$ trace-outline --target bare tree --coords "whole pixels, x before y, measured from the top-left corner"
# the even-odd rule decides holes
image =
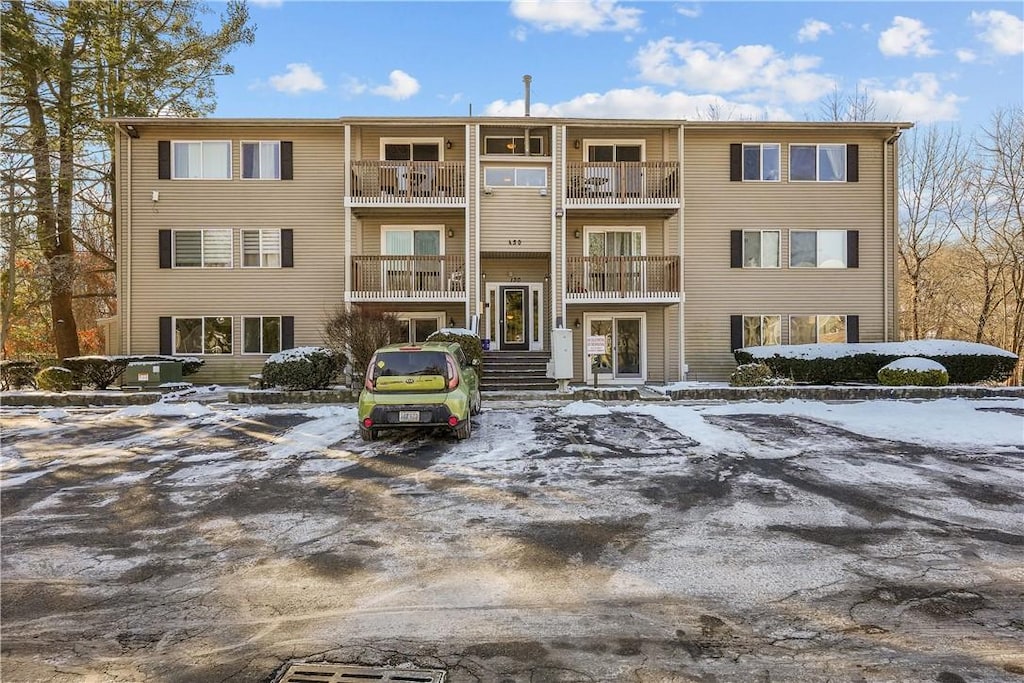
[[[836,83],[832,92],[821,101],[819,106],[820,120],[838,122],[860,122],[877,120],[877,102],[866,92],[861,90],[858,84],[852,93],[843,92]]]

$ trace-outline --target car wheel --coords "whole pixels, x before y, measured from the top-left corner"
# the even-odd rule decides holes
[[[376,437],[376,432],[371,428],[360,426],[359,429],[362,440],[368,442],[374,441]]]
[[[482,413],[482,397],[478,389],[476,393],[476,397],[475,408],[473,407],[473,403],[471,400],[471,415],[478,415]]]
[[[466,420],[462,422],[459,426],[455,428],[455,435],[458,440],[465,440],[470,438],[472,430],[472,423],[468,415]]]

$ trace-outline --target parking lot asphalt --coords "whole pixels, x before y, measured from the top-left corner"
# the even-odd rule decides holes
[[[677,406],[572,411],[558,405],[497,402],[475,419],[473,438],[461,443],[443,433],[394,433],[368,445],[355,436],[353,408],[293,406],[271,408],[189,405],[171,409],[5,410],[3,414],[2,545],[0,672],[4,681],[271,681],[287,662],[297,659],[444,669],[450,681],[1024,681],[1024,445],[946,446],[855,433],[839,424],[778,411],[682,415]],[[1021,407],[998,403],[991,413],[1022,419]],[[670,427],[684,418],[703,421],[699,432]]]

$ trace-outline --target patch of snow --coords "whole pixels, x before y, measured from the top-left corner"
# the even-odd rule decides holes
[[[131,406],[120,409],[100,419],[107,420],[114,420],[143,417],[183,417],[194,418],[211,414],[212,410],[208,407],[195,402],[179,403],[181,404],[158,402],[149,405]]]
[[[54,423],[61,422],[69,418],[70,416],[67,410],[57,408],[59,409],[44,410],[39,413],[39,418]]]
[[[744,436],[733,431],[717,427],[705,421],[698,409],[688,406],[643,404],[620,409],[624,412],[630,412],[648,415],[658,420],[670,428],[698,442],[703,450],[719,452],[749,453],[753,448],[753,444]]]
[[[1016,359],[1016,354],[994,346],[964,341],[933,339],[935,340],[914,340],[899,342],[869,343],[775,345],[746,347],[741,349],[755,358],[770,358],[776,356],[787,358],[806,359],[824,358],[835,359],[865,353],[898,356],[986,355],[1004,356]]]
[[[479,335],[471,330],[466,328],[446,327],[447,328],[442,328],[437,332],[440,334],[448,334],[456,336],[465,336],[478,337]]]
[[[357,428],[357,409],[353,407],[324,406],[300,411],[313,419],[290,429],[276,438],[276,442],[264,451],[272,459],[286,458],[303,453],[318,453],[324,451],[329,446],[353,434]]]
[[[564,416],[597,416],[610,414],[612,412],[606,407],[596,403],[581,401],[577,401],[568,404],[558,411],[559,415]]]
[[[926,358],[916,357],[905,357],[896,360],[886,365],[881,369],[903,370],[919,372],[923,372],[935,370],[946,372],[946,369],[940,363]]]
[[[281,351],[270,356],[264,363],[279,363],[296,360],[325,355],[332,356],[333,352],[324,347],[303,346]]]

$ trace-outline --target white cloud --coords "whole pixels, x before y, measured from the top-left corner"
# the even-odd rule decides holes
[[[524,42],[527,40],[528,32],[525,26],[520,25],[513,29],[511,34],[514,39],[519,42]]]
[[[694,5],[690,6],[678,6],[676,9],[677,13],[685,17],[692,18],[696,18],[700,16],[702,11],[700,5]]]
[[[833,29],[829,24],[820,20],[814,19],[807,19],[797,34],[797,38],[799,42],[815,42],[823,34],[833,34]]]
[[[397,100],[402,100],[410,98],[420,90],[420,84],[416,79],[402,70],[397,69],[390,72],[389,77],[389,84],[375,87],[370,90],[373,94],[382,96]]]
[[[727,100],[717,95],[710,94],[692,95],[680,92],[659,93],[647,86],[634,89],[617,89],[602,93],[586,93],[567,101],[553,104],[531,102],[531,115],[538,116],[616,118],[685,119],[699,119],[716,118],[736,120],[792,120],[792,116],[781,108]],[[485,116],[521,116],[523,111],[523,99],[511,101],[496,100],[485,107]]]
[[[918,57],[924,57],[938,54],[932,46],[929,38],[931,31],[919,20],[901,16],[895,16],[891,27],[881,33],[878,42],[879,50],[886,56],[903,56],[912,55]]]
[[[688,88],[716,93],[744,93],[743,99],[770,101],[808,102],[814,100],[833,89],[833,79],[812,70],[820,64],[820,58],[797,55],[787,58],[768,45],[741,45],[727,53],[716,44],[689,41],[677,42],[670,37],[649,43],[640,50],[635,59],[640,78],[648,82],[674,86],[684,85]]]
[[[892,88],[886,88],[876,81],[863,81],[861,86],[867,96],[876,103],[876,113],[880,119],[903,120],[925,123],[957,120],[959,116],[959,105],[967,99],[953,93],[943,92],[938,78],[932,73],[916,73],[911,77],[898,80]]]
[[[991,10],[983,12],[972,12],[969,19],[972,24],[981,28],[978,38],[990,46],[997,53],[1003,55],[1014,55],[1024,53],[1024,20],[1018,17],[1001,10]]]
[[[969,49],[958,49],[955,54],[958,60],[962,63],[970,63],[976,61],[977,57],[976,53]]]
[[[599,31],[634,31],[640,29],[641,9],[620,6],[616,0],[511,0],[511,12],[517,19],[533,25],[545,32],[560,31],[569,31],[582,34]]]
[[[287,65],[287,70],[285,74],[272,76],[268,79],[271,86],[277,91],[292,94],[300,94],[304,92],[322,91],[326,88],[321,76],[313,71],[309,65],[304,63],[292,63]]]

